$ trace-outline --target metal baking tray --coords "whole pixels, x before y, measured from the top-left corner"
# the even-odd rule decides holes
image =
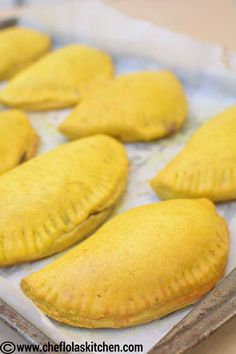
[[[147,144],[142,143],[126,145],[131,164],[128,189],[122,203],[115,210],[116,214],[137,205],[158,201],[147,182],[178,152],[195,129],[210,117],[232,104],[236,103],[235,91],[236,87],[236,77],[233,64],[233,55],[225,53],[222,48],[206,45],[147,23],[127,17],[99,2],[79,1],[67,1],[68,5],[58,2],[58,7],[54,1],[52,10],[48,1],[47,5],[26,10],[20,22],[38,28],[42,28],[52,35],[56,46],[75,41],[88,43],[103,49],[112,55],[118,73],[149,69],[167,68],[173,70],[183,83],[189,102],[189,119],[184,128],[172,137]],[[163,337],[191,311],[192,307],[181,310],[149,324],[123,330],[97,330],[77,329],[62,325],[45,317],[19,290],[18,284],[21,277],[40,268],[58,256],[54,256],[41,261],[0,270],[0,296],[4,302],[1,305],[1,318],[30,342],[42,342],[46,340],[42,333],[46,334],[51,342],[66,341],[88,341],[114,343],[143,343],[144,352],[149,352],[154,347],[152,353],[166,353],[163,348],[167,348],[173,336]],[[30,120],[39,133],[41,140],[40,154],[65,141],[64,137],[57,132],[57,125],[67,115],[69,110],[29,113]],[[228,221],[231,233],[231,250],[227,270],[228,274],[236,265],[236,216],[236,202],[217,205],[218,210]],[[188,327],[192,341],[181,335],[187,332],[183,322],[175,329],[174,339],[183,338],[184,343],[174,351],[179,354],[205,337],[199,333],[195,334],[194,323],[190,321]],[[208,334],[225,322],[220,315],[209,329]],[[207,304],[211,309],[212,298],[206,298]],[[228,289],[232,283],[223,284],[224,291]],[[212,309],[206,313],[206,320],[211,318],[207,314],[213,314]],[[190,318],[197,318],[196,310]],[[156,345],[162,338],[161,347]],[[220,297],[219,307],[223,304]],[[33,329],[26,320],[33,324]]]

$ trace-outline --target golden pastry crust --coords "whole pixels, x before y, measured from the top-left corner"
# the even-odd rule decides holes
[[[110,78],[113,73],[113,68],[111,58],[107,55],[99,50],[82,45],[78,45],[74,44],[61,48],[50,53],[36,63],[25,70],[12,79],[0,94],[0,102],[6,105],[23,108],[30,111],[57,109],[75,105],[80,99],[82,90],[93,81],[98,81]]]
[[[33,157],[36,154],[39,140],[37,135],[35,131],[31,125],[26,115],[22,111],[16,110],[12,110],[8,111],[4,111],[0,112],[0,174],[2,174]]]
[[[23,69],[28,66],[37,59],[44,54],[50,50],[51,44],[50,38],[44,34],[34,30],[26,28],[18,27],[12,27],[0,31],[0,55],[1,59],[0,64],[0,80],[6,80],[10,78],[14,75],[19,72]]]
[[[148,71],[122,75],[102,85],[100,84],[89,90],[78,105],[60,126],[59,130],[71,139],[78,138],[99,133],[107,134],[124,141],[136,141],[138,140],[147,141],[163,137],[173,133],[179,129],[185,121],[187,114],[187,104],[184,92],[179,81],[171,72],[165,71]]]
[[[21,282],[21,287],[24,293],[47,315],[61,322],[75,326],[92,328],[109,327],[115,328],[133,326],[151,321],[194,302],[213,287],[223,275],[228,255],[228,230],[226,222],[218,215],[214,206],[209,200],[173,200],[147,205],[132,209],[114,218],[103,226],[90,238],[63,256],[42,269],[24,278]]]
[[[46,154],[37,157],[17,168],[0,177],[0,265],[5,266],[17,263],[39,259],[63,250],[80,240],[96,228],[108,215],[124,190],[127,178],[128,162],[124,147],[114,139],[106,136],[99,135],[90,138],[86,138],[76,142],[65,144]]]
[[[215,201],[231,200],[236,198],[236,137],[236,106],[233,106],[206,122],[195,132],[181,152],[161,171],[155,176],[151,182],[152,187],[157,194],[164,199],[189,197],[194,198],[205,197]]]

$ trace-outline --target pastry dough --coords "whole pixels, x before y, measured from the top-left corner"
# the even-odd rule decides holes
[[[78,102],[81,95],[81,91],[89,84],[93,81],[99,81],[111,77],[113,70],[111,59],[108,55],[96,49],[77,44],[64,47],[49,54],[22,72],[12,79],[4,90],[0,94],[0,102],[6,105],[20,107],[26,110],[44,110],[61,108],[74,105]]]
[[[158,195],[164,198],[188,197],[193,198],[206,197],[214,201],[218,201],[231,200],[236,198],[236,121],[236,106],[233,106],[222,113],[211,119],[200,127],[193,135],[182,151],[178,154],[176,158],[172,161],[151,181],[151,185]]]
[[[11,169],[29,159],[35,155],[37,150],[38,142],[38,138],[36,133],[30,123],[26,115],[22,112],[18,110],[12,110],[8,111],[4,111],[0,112],[0,174],[1,174]]]
[[[139,140],[146,141],[157,139],[175,132],[181,127],[185,120],[187,115],[187,105],[185,96],[181,85],[175,76],[171,72],[165,71],[148,71],[122,75],[89,91],[82,101],[66,119],[60,126],[60,131],[72,139],[74,139],[93,134],[102,133],[110,135],[125,141],[135,141]]]
[[[10,78],[17,73],[37,59],[49,50],[51,45],[50,38],[44,34],[30,29],[18,27],[14,27],[6,29],[0,31],[0,59],[1,57],[0,66],[0,80],[5,80]]]
[[[63,256],[39,271],[28,276],[21,281],[22,290],[47,315],[57,320],[71,325],[91,328],[102,327],[126,327],[149,322],[185,306],[193,303],[212,288],[223,275],[228,255],[228,231],[226,223],[217,213],[212,202],[205,200],[172,200],[143,206],[132,209],[114,218],[103,226],[90,238]]]
[[[94,229],[108,216],[124,189],[127,177],[127,158],[124,146],[112,138],[102,135],[87,138],[63,145],[48,153],[35,158],[15,169],[0,177],[0,266],[10,265],[15,263],[39,259],[63,250],[81,239]]]

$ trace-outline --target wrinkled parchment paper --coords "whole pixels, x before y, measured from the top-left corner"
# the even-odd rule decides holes
[[[235,55],[227,53],[227,60],[222,61],[223,49],[219,47],[203,44],[186,37],[141,21],[131,19],[96,1],[79,1],[67,1],[67,5],[59,2],[54,3],[53,13],[42,5],[28,9],[24,15],[22,22],[46,29],[50,33],[54,36],[56,46],[73,41],[82,41],[104,48],[114,57],[117,73],[123,73],[146,69],[172,68],[183,82],[188,99],[190,112],[188,121],[183,129],[172,137],[149,143],[127,144],[127,149],[130,160],[130,172],[128,188],[121,203],[115,208],[114,215],[135,206],[159,200],[149,186],[149,180],[169,161],[178,153],[194,130],[210,117],[232,104],[236,103],[236,79],[232,62]],[[12,267],[0,270],[0,296],[7,302],[55,341],[74,341],[81,344],[87,341],[112,343],[117,344],[143,344],[145,353],[180,320],[192,308],[189,307],[148,324],[132,328],[119,330],[103,329],[81,329],[63,325],[44,316],[21,292],[19,288],[19,280],[24,276],[42,267],[60,255],[56,255],[45,260]],[[39,154],[46,152],[66,140],[57,130],[57,126],[71,110],[63,110],[53,112],[33,113],[29,114],[30,120],[40,135],[41,143]],[[236,266],[236,202],[218,205],[218,210],[228,221],[231,233],[231,247],[227,273]],[[50,1],[45,5],[50,6]]]

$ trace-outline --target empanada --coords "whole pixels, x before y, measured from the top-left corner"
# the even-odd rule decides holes
[[[6,105],[20,107],[25,109],[34,111],[39,110],[45,110],[61,108],[71,106],[77,103],[81,96],[81,91],[89,84],[93,81],[99,81],[108,78],[112,75],[113,69],[111,59],[108,55],[96,49],[81,45],[74,44],[66,46],[51,53],[35,63],[12,79],[6,87],[0,94],[0,102]]]
[[[236,198],[236,106],[233,106],[205,123],[193,135],[182,151],[178,154],[176,158],[167,165],[151,182],[152,187],[159,196],[166,199],[180,197],[188,197],[193,198],[206,197],[214,201],[218,201],[231,200]]]
[[[180,128],[186,119],[187,111],[187,105],[185,96],[180,83],[172,73],[167,71],[149,71],[123,75],[95,88],[90,91],[60,126],[59,130],[71,139],[75,139],[89,135],[100,133],[108,134],[124,141],[147,141],[163,137],[175,132]]]
[[[28,276],[21,281],[21,287],[25,294],[46,314],[59,321],[75,326],[94,328],[105,327],[126,327],[148,322],[193,303],[212,288],[223,275],[228,256],[228,231],[226,223],[217,213],[212,201],[203,200],[171,200],[143,206],[132,209],[114,218],[103,226],[90,238],[63,256],[39,271]]]
[[[0,66],[0,80],[5,80],[10,78],[30,64],[41,56],[49,50],[51,45],[49,37],[44,34],[31,29],[18,27],[14,27],[6,29],[0,31],[0,59],[1,57]]]
[[[26,115],[22,112],[18,110],[12,110],[8,111],[4,111],[0,112],[0,174],[4,173],[34,156],[36,154],[38,143],[38,138],[36,133],[30,123]]]
[[[103,135],[86,138],[72,143],[65,144],[48,153],[35,158],[15,169],[0,177],[0,267],[26,261],[39,259],[63,250],[81,239],[94,229],[107,217],[123,191],[126,184],[128,163],[126,153],[122,144],[112,138]]]

